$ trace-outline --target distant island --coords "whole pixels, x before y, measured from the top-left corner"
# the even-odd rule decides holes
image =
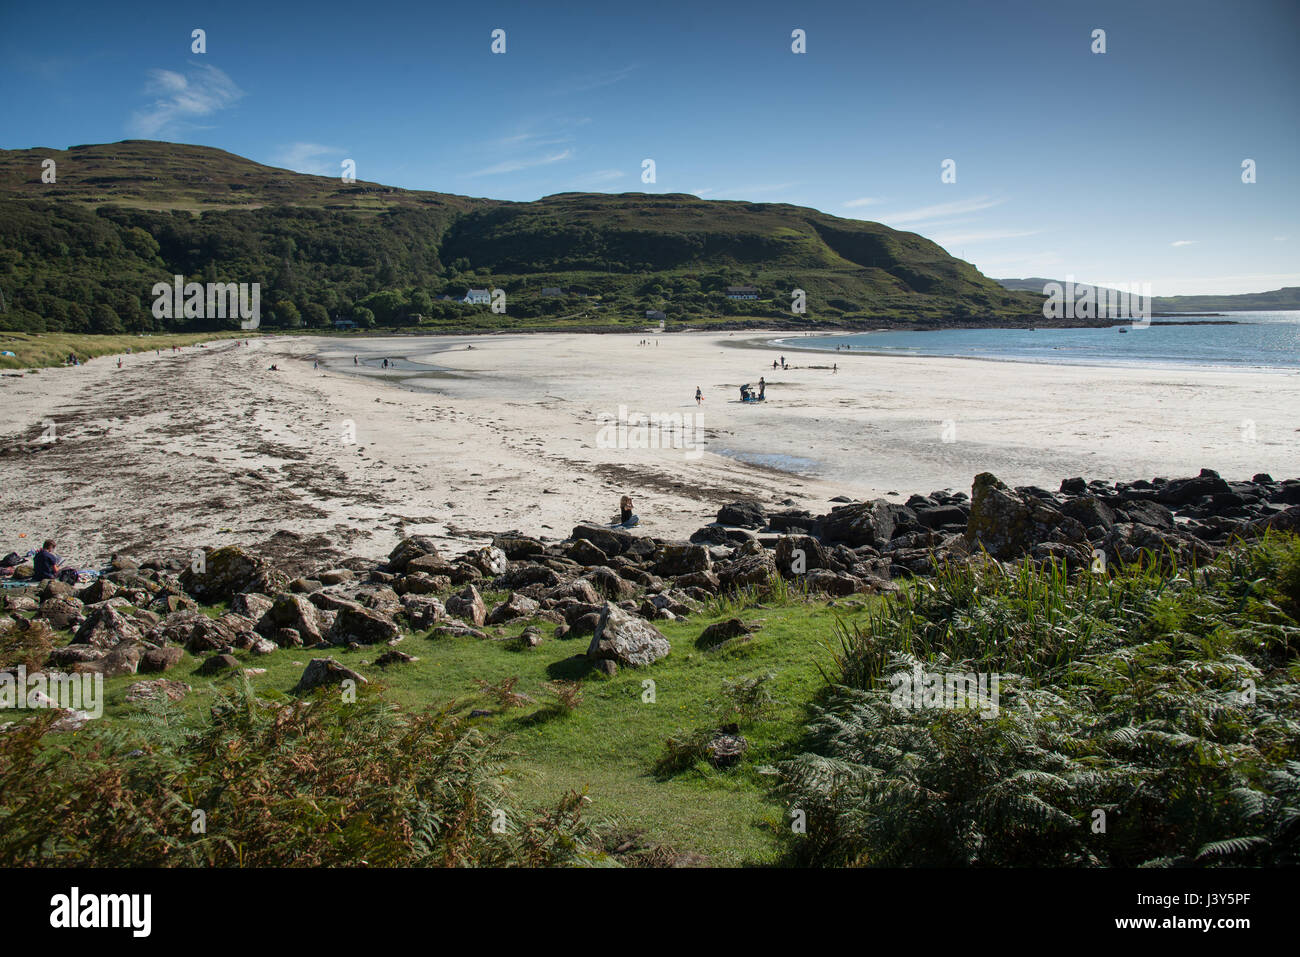
[[[1265,292],[1233,295],[1206,295],[1163,297],[1152,297],[1151,309],[1157,313],[1207,313],[1236,311],[1300,310],[1300,287],[1284,287],[1279,289]],[[1008,290],[1041,293],[1046,285],[1052,283],[1064,284],[1064,280],[1034,277],[1022,279],[1001,279],[995,280]],[[1075,282],[1076,288],[1082,288],[1090,284]],[[1109,287],[1095,287],[1106,291]]]

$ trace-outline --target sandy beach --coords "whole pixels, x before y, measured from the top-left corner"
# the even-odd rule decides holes
[[[1121,481],[1215,469],[1231,480],[1266,471],[1279,478],[1300,475],[1300,374],[1182,367],[1098,367],[787,351],[789,370],[771,368],[779,348],[753,348],[779,333],[647,335],[539,335],[343,339],[271,337],[156,354],[151,350],[72,367],[0,378],[0,396],[8,413],[0,430],[0,537],[5,550],[26,551],[52,535],[62,554],[87,567],[119,552],[147,554],[237,542],[292,560],[315,563],[337,555],[382,556],[405,534],[423,533],[461,545],[504,530],[562,539],[579,520],[610,521],[621,494],[632,494],[645,534],[681,538],[712,519],[719,505],[743,496],[825,511],[832,496],[892,498],[944,488],[967,490],[975,473],[991,471],[1010,484],[1055,487],[1067,475]],[[655,443],[654,433],[617,430],[621,406],[634,423],[639,415],[686,424],[684,448],[618,447]],[[767,403],[742,406],[737,387],[767,378]]]

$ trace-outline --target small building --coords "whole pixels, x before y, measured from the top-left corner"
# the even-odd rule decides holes
[[[468,304],[490,304],[491,300],[490,290],[486,289],[474,289],[470,288],[462,301]]]
[[[346,319],[335,319],[333,324],[335,329],[340,330],[356,329],[356,324],[354,320]]]
[[[758,287],[749,285],[727,286],[727,298],[734,300],[758,300]]]
[[[561,297],[565,295],[565,290],[561,287],[543,287],[541,294],[544,297]]]
[[[647,319],[663,321],[667,318],[664,312],[659,310],[646,310],[645,315]]]

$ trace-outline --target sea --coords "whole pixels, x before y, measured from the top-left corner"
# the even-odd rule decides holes
[[[916,356],[963,357],[1009,361],[1093,365],[1131,364],[1300,370],[1300,311],[1227,312],[1212,316],[1154,316],[1148,325],[1117,321],[1116,326],[1097,328],[971,329],[924,331],[882,331],[837,335],[814,335],[779,338],[771,342],[776,347]]]

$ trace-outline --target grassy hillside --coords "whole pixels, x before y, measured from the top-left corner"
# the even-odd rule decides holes
[[[673,323],[735,319],[935,324],[1040,321],[1038,297],[1010,292],[922,236],[783,204],[708,201],[681,194],[560,194],[529,203],[511,203],[291,173],[210,148],[141,141],[58,150],[0,150],[0,291],[5,299],[0,328],[105,333],[221,328],[221,321],[156,319],[151,312],[153,284],[180,273],[190,281],[260,283],[263,323],[271,328],[328,327],[335,318],[353,319],[362,327],[496,328],[506,324],[543,325],[567,321],[598,327],[644,324],[646,309],[662,310]],[[437,297],[461,298],[469,287],[505,289],[507,315]],[[758,301],[731,301],[727,285],[758,285]],[[806,315],[790,312],[795,288],[807,293]],[[54,160],[57,182],[42,183],[42,161]]]

